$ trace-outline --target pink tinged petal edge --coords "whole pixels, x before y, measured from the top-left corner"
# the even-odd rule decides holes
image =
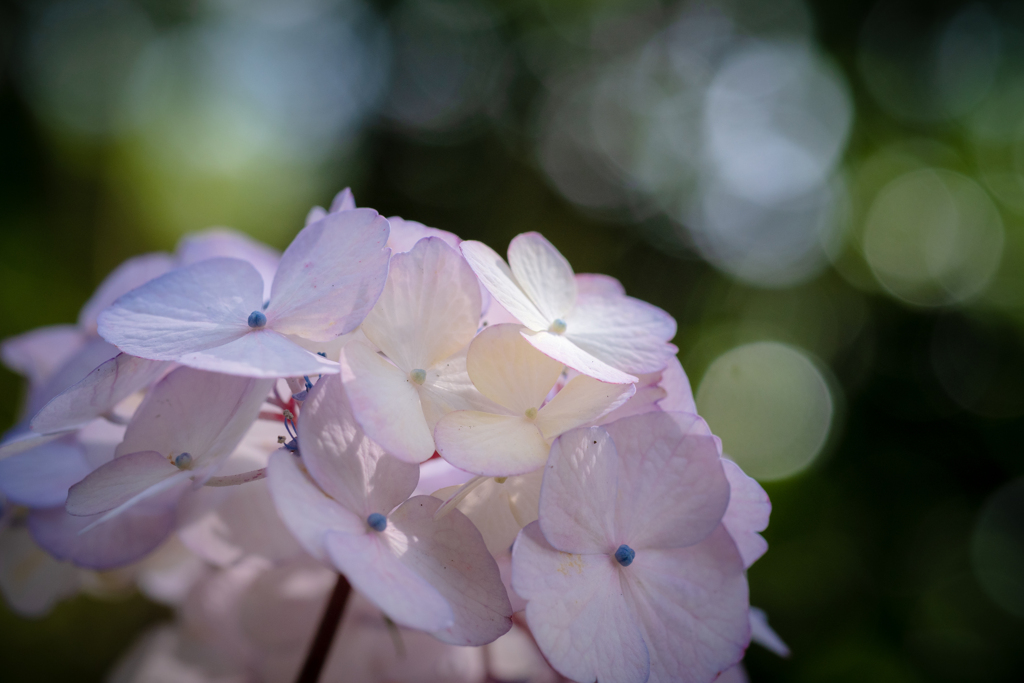
[[[68,489],[86,477],[92,469],[86,461],[80,447],[75,444],[59,441],[46,444],[25,453],[0,461],[0,492],[11,502],[34,508],[61,507],[66,500]]]
[[[433,633],[439,640],[456,645],[480,645],[491,642],[511,629],[512,609],[495,560],[487,550],[483,538],[469,519],[456,509],[439,519],[433,518],[442,501],[429,496],[417,496],[405,502],[389,516],[389,527],[406,538],[399,559],[427,581],[448,601],[454,617],[453,625]]]
[[[688,378],[677,357],[673,357],[668,360],[665,368],[662,372],[662,376],[659,386],[666,392],[666,396],[658,402],[659,408],[666,412],[674,412],[697,413],[693,392]]]
[[[329,376],[318,381],[305,401],[298,423],[298,440],[302,461],[312,477],[323,490],[341,505],[362,519],[373,513],[387,514],[410,495],[418,482],[419,466],[402,461],[388,454],[365,434],[353,416],[349,401],[339,377]]]
[[[27,524],[37,543],[58,559],[69,561],[79,566],[99,570],[105,570],[123,566],[141,559],[157,548],[173,530],[177,522],[175,504],[181,492],[180,487],[142,502],[114,518],[97,525],[98,516],[82,517],[71,515],[59,508],[31,511]]]
[[[262,277],[264,285],[264,300],[269,300],[270,289],[280,258],[280,252],[242,233],[226,228],[213,228],[207,230],[186,235],[178,242],[176,253],[182,266],[187,266],[202,260],[221,257],[241,259],[253,265]]]
[[[750,607],[751,640],[759,644],[779,656],[785,658],[789,657],[791,653],[788,646],[769,625],[767,615],[762,609],[755,607]]]
[[[324,542],[327,553],[336,569],[345,575],[354,588],[370,600],[395,622],[406,627],[435,632],[454,625],[454,617],[451,607],[439,591],[403,562],[404,545],[414,541],[392,531],[392,534],[380,534],[370,531],[348,534],[329,532],[325,535]]]
[[[616,279],[608,275],[600,274],[583,273],[575,275],[578,297],[599,296],[607,297],[618,296],[625,296],[625,290],[622,284]]]
[[[71,430],[107,413],[129,396],[153,383],[172,366],[169,362],[148,360],[122,353],[100,365],[83,379],[54,398],[41,409],[32,420],[31,426],[34,431],[45,434]]]
[[[566,319],[573,310],[577,299],[577,286],[571,266],[561,253],[537,231],[518,235],[510,242],[508,250],[508,264],[516,282],[547,320]]]
[[[722,522],[736,543],[744,562],[744,566],[748,568],[768,550],[767,541],[758,533],[767,529],[771,511],[771,503],[767,494],[757,481],[745,474],[738,465],[724,457],[721,461],[730,486],[731,493],[729,503],[723,517]]]
[[[387,282],[379,299],[364,321],[362,328],[366,337],[400,368],[406,372],[416,369],[426,369],[447,358],[469,344],[476,334],[481,312],[481,301],[476,277],[462,256],[443,241],[433,236],[421,240],[407,253],[392,256]]]
[[[315,341],[327,341],[358,327],[377,301],[384,287],[387,276],[390,251],[385,247],[389,232],[388,222],[371,209],[356,209],[331,214],[301,230],[283,254],[273,284],[269,307],[266,312],[269,327],[283,334],[294,334]]]
[[[391,230],[387,246],[392,249],[393,254],[408,252],[421,240],[430,237],[438,238],[443,241],[454,250],[458,250],[462,239],[450,232],[427,226],[417,221],[407,220],[397,216],[388,217]]]
[[[516,282],[508,265],[495,251],[485,244],[475,241],[463,241],[460,246],[462,253],[480,281],[495,299],[514,317],[532,330],[546,330],[552,322],[545,317]]]
[[[602,382],[586,376],[580,375],[570,380],[538,413],[537,424],[546,439],[551,440],[563,433],[591,422],[619,407],[636,393],[635,385],[629,384],[611,384]]]
[[[336,374],[340,371],[338,364],[305,349],[278,332],[266,329],[252,331],[234,340],[217,347],[198,351],[180,356],[178,362],[196,369],[240,376],[261,378],[300,377],[305,375]]]
[[[588,353],[617,369],[636,374],[660,371],[679,350],[668,342],[675,336],[677,328],[675,319],[660,308],[631,297],[581,296],[568,322],[565,337]]]
[[[485,397],[509,410],[512,414],[523,415],[527,409],[539,409],[564,370],[561,363],[548,357],[532,348],[520,333],[523,328],[512,324],[503,324],[486,328],[471,342],[467,356],[467,371],[474,385]]]
[[[626,543],[638,552],[644,547],[666,548],[687,546],[700,541],[719,525],[727,507],[730,494],[729,484],[720,461],[716,440],[709,433],[703,420],[692,414],[654,412],[626,418],[604,426],[618,449],[618,493],[616,511],[618,542]]]
[[[95,333],[99,314],[123,295],[172,270],[176,265],[173,257],[164,253],[152,253],[133,257],[123,262],[106,277],[80,311],[77,324],[81,329],[90,333]]]
[[[508,476],[527,473],[543,466],[547,458],[549,447],[535,423],[524,417],[492,414],[475,411],[455,411],[439,420],[434,432],[438,453],[456,467],[477,474],[491,476]]]
[[[617,479],[619,454],[616,445],[606,431],[599,426],[572,431],[556,439],[552,445],[541,488],[539,509],[541,529],[548,543],[554,548],[569,553],[612,553],[623,540],[616,537],[615,503],[618,487]]]
[[[74,516],[89,516],[108,512],[136,499],[139,495],[177,475],[187,474],[170,463],[168,458],[154,451],[144,451],[119,457],[97,469],[84,479],[70,488],[65,509]]]
[[[332,531],[340,531],[348,533],[363,533],[366,528],[365,519],[357,516],[324,493],[302,469],[298,457],[288,451],[280,450],[271,455],[268,465],[268,479],[270,492],[279,515],[301,546],[311,555],[322,562],[329,562],[324,545],[325,533]]]
[[[740,661],[750,640],[747,579],[738,553],[725,528],[720,526],[702,542],[689,547],[666,550],[638,550],[632,564],[622,570],[626,586],[625,595],[651,654],[651,682],[679,681],[685,683],[705,683]]]
[[[341,362],[343,384],[355,417],[368,436],[379,444],[385,451],[406,462],[418,463],[429,459],[435,451],[433,436],[425,418],[419,393],[406,374],[377,353],[367,344],[355,340],[342,351]]]
[[[590,683],[596,680],[629,683],[642,683],[648,680],[652,659],[630,608],[624,596],[620,569],[608,555],[578,555],[561,552],[548,545],[536,522],[521,531],[512,550],[512,587],[527,603],[525,612],[528,625],[543,654],[557,671],[575,681]]]
[[[546,331],[534,332],[528,332],[524,330],[521,334],[534,348],[551,358],[581,373],[603,382],[619,384],[629,384],[639,381],[637,377],[615,368],[579,347],[563,335],[557,335]]]
[[[335,195],[330,206],[329,213],[354,210],[356,206],[354,195],[350,188],[346,187]]]
[[[98,333],[125,353],[153,360],[176,360],[189,354],[224,345],[249,333],[248,317],[253,311],[262,309],[263,282],[257,270],[249,263],[238,259],[216,258],[202,261],[170,272],[124,295],[98,317]]]
[[[190,453],[191,468],[195,471],[208,467],[232,453],[254,422],[273,384],[272,380],[247,378],[199,371],[181,366],[169,374],[149,392],[135,413],[115,454],[119,457],[129,453],[144,451],[157,451],[169,463],[181,453]]]

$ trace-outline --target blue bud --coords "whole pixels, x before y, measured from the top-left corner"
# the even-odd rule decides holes
[[[629,566],[633,561],[635,557],[635,551],[627,545],[623,544],[615,551],[614,556],[615,560],[622,566]]]
[[[367,524],[374,530],[378,532],[383,532],[387,526],[387,519],[383,514],[377,513],[371,513],[367,519]]]
[[[248,326],[252,328],[261,328],[266,325],[267,321],[266,315],[260,311],[253,311],[248,318]]]
[[[187,452],[184,452],[177,455],[173,460],[173,464],[180,469],[185,469],[189,467],[192,462],[192,458],[191,454]]]

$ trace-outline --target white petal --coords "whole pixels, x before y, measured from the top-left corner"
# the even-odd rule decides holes
[[[767,528],[771,511],[771,503],[767,494],[757,481],[745,474],[736,463],[723,458],[721,462],[730,485],[730,500],[722,521],[735,542],[744,561],[744,566],[748,568],[768,550],[768,544],[759,533]]]
[[[263,280],[253,266],[242,260],[217,258],[198,262],[194,265],[172,271],[124,295],[98,317],[99,335],[128,354],[155,360],[176,360],[188,354],[223,345],[249,333],[247,321],[251,313],[262,309]]]
[[[608,555],[575,555],[557,551],[547,543],[537,524],[530,524],[520,534],[513,549],[512,580],[514,591],[527,600],[526,620],[541,651],[556,670],[575,681],[591,683],[597,680],[627,683],[642,683],[648,679],[651,663],[647,648],[623,595],[618,568]]]
[[[419,466],[404,462],[388,454],[365,434],[356,421],[339,377],[330,375],[317,382],[304,403],[298,422],[299,447],[303,462],[313,478],[325,492],[361,519],[373,513],[386,514],[407,498],[415,488],[419,474]]]
[[[269,327],[284,334],[295,334],[316,341],[327,341],[356,328],[374,305],[384,286],[387,275],[390,252],[385,247],[389,230],[387,221],[370,209],[355,209],[331,214],[301,230],[283,254],[273,283],[270,304],[266,312]]]
[[[488,551],[495,555],[508,551],[520,529],[537,519],[543,469],[524,475],[509,477],[500,484],[493,478],[489,478],[470,492],[456,507],[464,514],[473,522],[486,542]],[[451,487],[433,494],[443,501],[459,487]]]
[[[544,331],[538,332],[525,332],[521,334],[533,347],[549,357],[583,374],[594,378],[600,381],[619,384],[629,384],[639,381],[637,377],[615,368],[574,344],[566,335],[559,335]]]
[[[180,240],[176,249],[176,253],[182,266],[187,266],[205,259],[222,257],[241,259],[253,265],[262,277],[264,285],[264,300],[269,300],[270,289],[280,258],[280,252],[242,233],[225,228],[214,228],[197,233],[187,235]]]
[[[593,296],[625,296],[625,290],[621,283],[615,278],[602,274],[577,274],[575,277],[577,287],[578,297]]]
[[[615,384],[605,383],[583,375],[579,375],[568,382],[538,413],[537,424],[546,439],[551,440],[565,432],[593,421],[625,403],[636,391],[633,384]]]
[[[364,342],[353,342],[342,351],[342,379],[354,416],[368,436],[379,444],[388,453],[406,462],[413,463],[423,462],[432,456],[435,450],[432,432],[425,419],[419,394],[407,374],[378,354]]]
[[[475,411],[455,411],[442,418],[435,428],[434,437],[439,454],[453,465],[461,469],[481,475],[494,476],[507,476],[523,474],[543,467],[548,455],[549,447],[534,422],[524,417],[491,414]]]
[[[99,468],[69,490],[65,509],[71,514],[78,516],[89,516],[107,512],[133,500],[138,496],[177,475],[186,474],[169,462],[167,458],[154,451],[143,451],[122,456]]]
[[[504,412],[502,407],[485,397],[474,385],[469,375],[467,365],[467,348],[427,369],[425,383],[418,388],[424,415],[432,432],[440,418],[455,410],[475,410],[498,413]]]
[[[59,441],[43,445],[31,450],[0,461],[0,491],[10,502],[34,508],[56,507],[64,505],[68,489],[86,477],[93,470],[87,463],[80,447],[76,444]]]
[[[478,531],[466,517],[456,510],[436,520],[434,516],[442,501],[429,496],[419,496],[410,499],[392,513],[388,521],[395,534],[388,537],[394,542],[400,533],[405,539],[405,544],[393,547],[399,554],[399,559],[427,581],[447,600],[454,616],[454,625],[434,634],[439,640],[458,645],[480,645],[491,642],[511,628],[511,607],[497,566],[487,549]]]
[[[438,238],[429,237],[419,241],[410,252],[392,256],[387,282],[377,303],[364,322],[362,328],[367,337],[404,371],[428,368],[457,352],[468,344],[476,334],[481,308],[479,289],[475,275],[461,255]]]
[[[724,527],[719,527],[711,536],[695,546],[671,550],[638,550],[632,564],[621,571],[627,583],[626,598],[634,612],[651,656],[651,682],[701,683],[712,680],[721,672],[739,662],[749,642],[748,603],[747,580],[738,554]]]
[[[272,379],[282,377],[301,377],[305,375],[336,374],[341,370],[336,363],[309,351],[274,330],[262,329],[248,332],[239,338],[219,346],[182,355],[177,359],[180,363],[196,369],[248,377]]]
[[[475,241],[463,241],[460,246],[462,253],[480,281],[497,301],[518,320],[531,329],[536,330],[546,330],[552,321],[546,318],[516,282],[508,265],[495,251],[485,244]]]
[[[442,458],[434,458],[420,464],[420,478],[413,495],[429,495],[443,488],[455,486],[456,487],[474,478],[473,474],[456,468]]]
[[[450,627],[455,622],[452,610],[447,601],[436,589],[403,561],[406,547],[392,548],[392,544],[411,545],[411,540],[393,532],[387,536],[373,532],[358,534],[346,534],[332,532],[325,535],[325,547],[334,566],[345,576],[355,589],[374,603],[389,617],[398,624],[411,628],[430,631],[436,631]]]
[[[169,362],[147,360],[122,353],[100,365],[83,379],[57,396],[43,407],[32,420],[31,426],[34,431],[44,434],[66,431],[79,427],[94,419],[110,412],[124,399],[154,382],[172,366]]]
[[[350,533],[362,533],[366,527],[365,518],[359,517],[325,494],[301,468],[299,458],[290,452],[282,450],[272,454],[268,464],[268,484],[275,506],[282,520],[305,550],[314,557],[323,562],[329,562],[324,545],[324,535],[330,531],[342,531]]]
[[[568,318],[576,303],[577,288],[572,269],[568,262],[548,240],[538,233],[532,232],[519,235],[512,240],[508,249],[509,267],[516,281],[547,321]]]
[[[210,464],[231,454],[254,421],[272,386],[272,381],[203,372],[183,367],[175,370],[154,386],[137,409],[126,431],[124,439],[115,452],[117,456],[142,451],[157,451],[168,464],[179,454],[190,453],[193,470]]]
[[[538,352],[527,343],[520,331],[524,328],[508,324],[488,327],[475,338],[470,346],[467,358],[467,369],[474,384],[485,397],[503,406],[514,414],[523,415],[527,409],[539,409],[562,372],[563,364]]]
[[[153,253],[133,257],[123,262],[106,277],[80,311],[78,322],[79,328],[91,334],[95,334],[98,315],[114,303],[121,296],[154,279],[172,270],[176,264],[170,255],[163,253]]]
[[[668,313],[648,303],[629,297],[586,296],[579,299],[576,307],[567,321],[565,337],[585,351],[615,368],[634,374],[660,371],[679,350],[669,342],[676,334],[676,322]]]

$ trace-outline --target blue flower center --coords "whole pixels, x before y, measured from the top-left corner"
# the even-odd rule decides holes
[[[191,454],[187,452],[183,452],[174,457],[173,463],[177,468],[181,469],[185,469],[189,467],[192,462],[192,458]]]
[[[383,514],[377,513],[371,513],[367,519],[367,524],[374,530],[378,532],[383,532],[387,526],[387,519]]]
[[[614,554],[615,560],[622,566],[629,566],[633,561],[635,557],[635,551],[627,545],[623,544],[618,547]]]
[[[264,327],[266,325],[267,321],[266,315],[260,311],[253,311],[249,316],[247,322],[249,327],[256,329]]]

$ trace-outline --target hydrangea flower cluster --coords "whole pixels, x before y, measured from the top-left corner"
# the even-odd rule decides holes
[[[42,615],[57,601],[80,590],[107,591],[132,586],[176,608],[177,620],[145,635],[117,669],[113,680],[288,681],[311,666],[314,637],[332,634],[324,605],[352,589],[334,644],[314,668],[322,680],[371,681],[597,680],[609,682],[745,680],[739,663],[752,637],[783,655],[786,647],[749,604],[746,569],[764,553],[770,502],[761,487],[722,454],[721,443],[699,416],[672,343],[677,324],[666,312],[630,296],[609,276],[575,274],[564,257],[539,233],[521,234],[510,243],[507,261],[488,247],[421,224],[358,207],[346,189],[328,210],[316,208],[283,255],[234,232],[216,230],[184,238],[175,253],[139,256],[113,271],[83,309],[77,324],[41,328],[4,342],[3,362],[29,380],[25,413],[0,446],[0,585],[9,603],[25,615]]]

